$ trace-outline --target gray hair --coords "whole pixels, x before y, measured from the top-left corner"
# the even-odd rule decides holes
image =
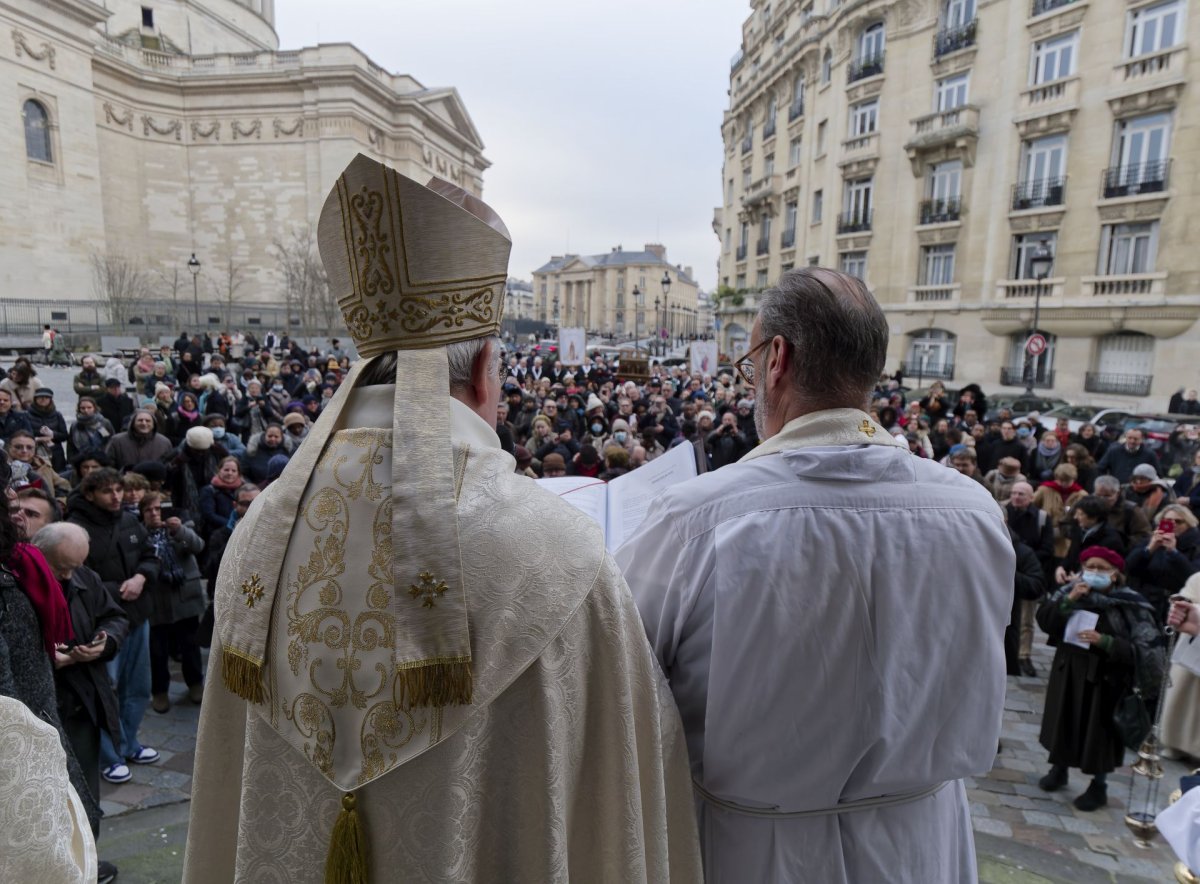
[[[42,527],[32,538],[32,544],[47,556],[51,554],[66,542],[76,542],[90,545],[90,537],[85,529],[76,524],[68,522],[55,522]]]
[[[496,343],[496,358],[489,367],[489,373],[494,374],[499,373],[501,342],[500,336],[492,335],[451,344],[446,347],[449,370],[449,383],[452,392],[463,389],[471,383],[472,365],[489,340]],[[396,357],[393,352],[385,355],[364,371],[360,385],[365,386],[395,383],[396,365]]]
[[[791,345],[791,379],[799,395],[811,406],[824,408],[839,407],[863,407],[885,365],[889,333],[886,318],[872,294],[859,279],[828,268],[805,267],[784,273],[777,286],[762,294],[758,313],[761,341],[782,335]]]
[[[1094,482],[1094,490],[1098,491],[1103,488],[1119,493],[1121,489],[1121,484],[1119,480],[1113,476],[1105,475],[1096,478]]]

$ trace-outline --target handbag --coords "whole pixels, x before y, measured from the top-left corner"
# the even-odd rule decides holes
[[[1139,688],[1134,686],[1126,690],[1117,702],[1113,712],[1113,724],[1124,746],[1131,750],[1137,751],[1151,731],[1153,724],[1150,712]]]

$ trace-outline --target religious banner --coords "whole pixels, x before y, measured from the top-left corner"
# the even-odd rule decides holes
[[[703,375],[715,373],[718,362],[718,346],[716,341],[695,341],[690,344],[690,373]]]
[[[563,365],[572,366],[582,364],[586,349],[585,329],[581,328],[561,328],[559,332],[559,355],[560,361]]]

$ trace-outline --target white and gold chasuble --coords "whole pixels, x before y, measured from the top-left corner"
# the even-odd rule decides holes
[[[321,455],[303,496],[284,560],[263,671],[267,702],[249,705],[222,685],[216,641],[199,729],[185,882],[321,882],[330,832],[345,790],[353,789],[363,816],[374,881],[701,881],[687,753],[675,705],[649,650],[635,605],[593,522],[520,475],[488,425],[454,399],[450,403],[458,519],[474,675],[473,698],[468,705],[405,707],[392,696],[392,606],[400,595],[420,611],[437,607],[441,599],[436,574],[399,587],[392,581],[391,423],[393,386],[351,390],[337,429]],[[253,531],[235,537],[241,545],[254,542]]]

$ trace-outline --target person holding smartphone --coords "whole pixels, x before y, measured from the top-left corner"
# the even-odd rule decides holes
[[[1160,624],[1165,624],[1168,613],[1169,597],[1180,592],[1191,575],[1200,569],[1200,531],[1197,518],[1189,509],[1179,504],[1171,504],[1160,510],[1154,522],[1156,529],[1148,540],[1134,547],[1128,556],[1127,573],[1130,585],[1154,605]]]

